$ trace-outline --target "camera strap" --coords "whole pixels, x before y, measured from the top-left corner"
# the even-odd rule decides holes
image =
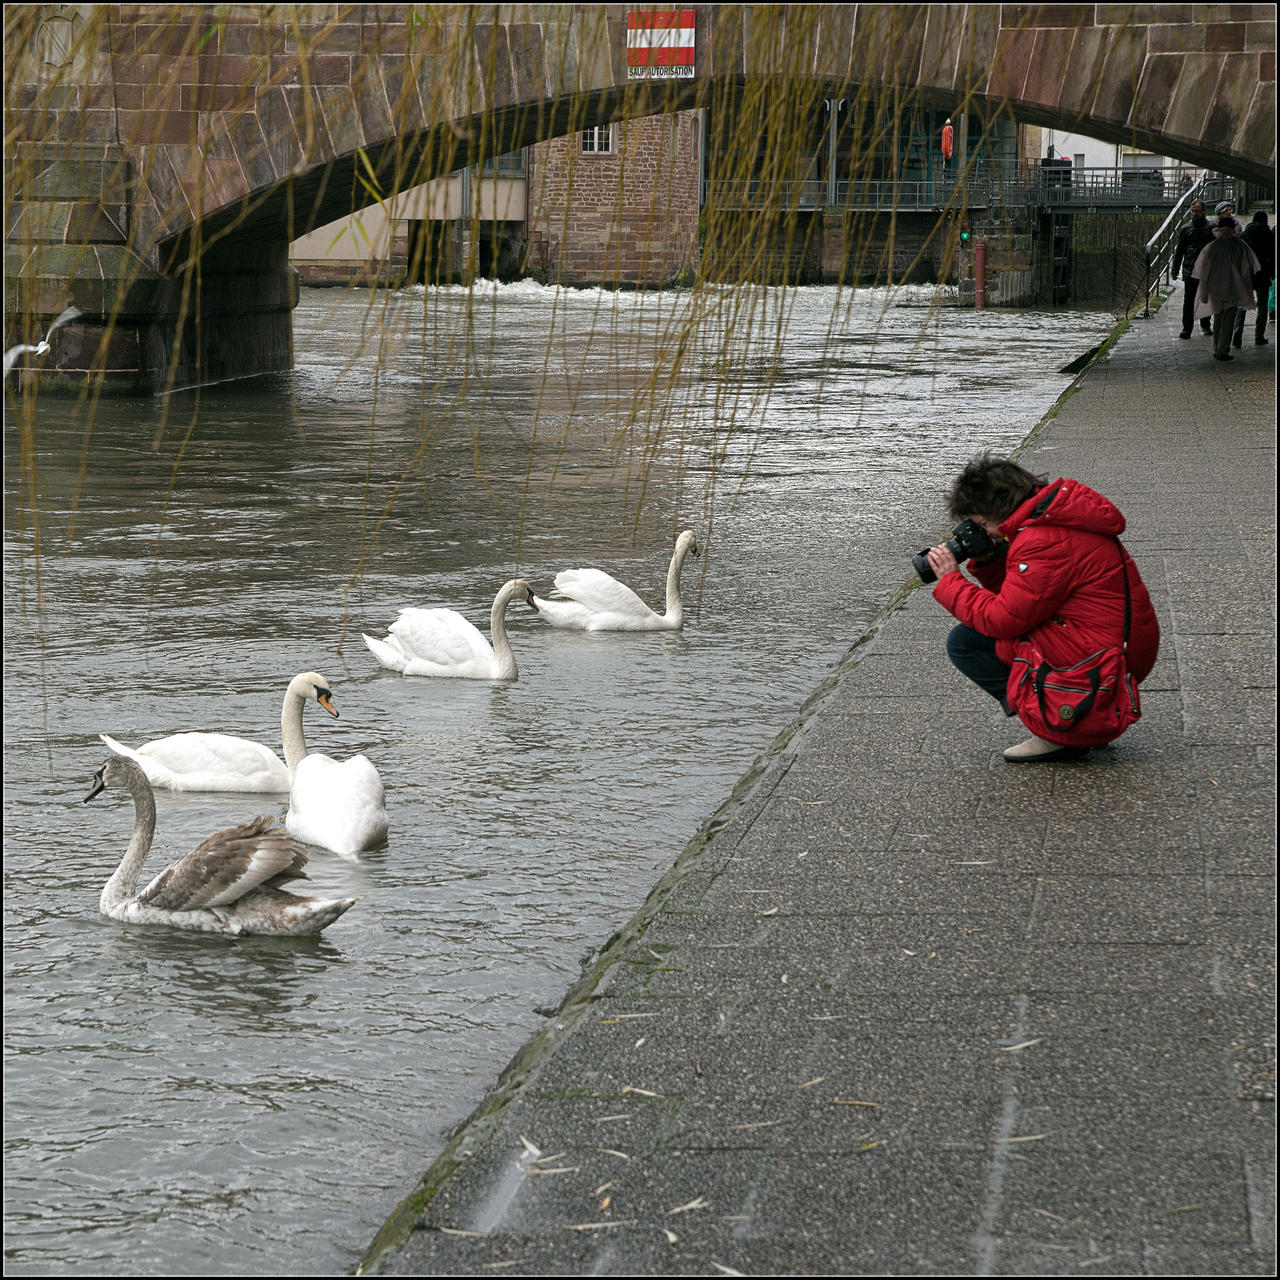
[[[1127,656],[1127,644],[1130,632],[1132,607],[1131,606],[1131,594],[1127,566],[1128,558],[1118,536],[1114,540],[1120,553],[1122,574],[1125,596],[1125,611],[1122,650]]]

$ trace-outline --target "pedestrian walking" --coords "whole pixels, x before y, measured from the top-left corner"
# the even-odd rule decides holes
[[[1260,209],[1254,214],[1251,222],[1243,229],[1242,238],[1254,252],[1263,269],[1252,279],[1257,311],[1255,325],[1255,345],[1266,345],[1268,341],[1265,334],[1268,319],[1270,294],[1275,271],[1274,229],[1269,225],[1266,212]],[[1245,317],[1245,310],[1237,310],[1232,341],[1236,349],[1242,346]]]
[[[1181,338],[1190,339],[1194,322],[1194,310],[1198,284],[1193,274],[1194,265],[1201,250],[1213,240],[1213,229],[1207,217],[1203,200],[1196,199],[1191,202],[1190,209],[1191,217],[1180,230],[1176,244],[1170,274],[1175,280],[1181,273],[1184,285]],[[1209,319],[1201,320],[1201,328],[1206,334],[1212,330]]]
[[[1230,348],[1237,308],[1249,309],[1255,302],[1254,278],[1262,269],[1257,257],[1242,237],[1240,225],[1234,218],[1234,203],[1223,200],[1215,209],[1217,223],[1213,228],[1213,241],[1202,249],[1194,264],[1194,275],[1198,283],[1194,314],[1199,319],[1211,318],[1215,360],[1231,361]]]

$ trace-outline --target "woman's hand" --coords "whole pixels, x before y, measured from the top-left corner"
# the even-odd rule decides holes
[[[931,568],[939,579],[946,574],[959,570],[960,566],[954,556],[945,545],[940,544],[931,548],[928,553],[928,558]]]

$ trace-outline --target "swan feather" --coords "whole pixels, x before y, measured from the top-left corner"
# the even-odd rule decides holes
[[[496,656],[490,643],[475,626],[458,612],[449,608],[410,608],[403,609],[389,629],[408,659],[418,663],[443,667],[496,662]]]
[[[135,896],[138,902],[167,910],[188,910],[229,905],[270,880],[274,885],[305,876],[306,851],[267,815],[214,834],[165,869]]]
[[[555,586],[562,595],[581,604],[590,611],[640,619],[654,618],[659,616],[630,588],[602,570],[591,568],[564,570],[556,575]]]
[[[152,785],[173,790],[254,792],[261,793],[288,792],[290,784],[289,769],[269,748],[251,740],[226,734],[206,732],[189,732],[175,734],[149,742],[134,750],[103,733],[98,736],[116,754],[132,759],[142,767]]]
[[[341,762],[321,753],[309,753],[295,766],[286,829],[295,838],[343,854],[357,853],[376,846],[385,840],[389,827],[385,804],[385,790],[374,764],[361,754]]]

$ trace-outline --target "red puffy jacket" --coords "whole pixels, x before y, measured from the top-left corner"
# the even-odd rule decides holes
[[[1073,479],[1058,479],[1023,502],[999,528],[1010,543],[1005,557],[982,566],[971,561],[968,568],[983,585],[975,585],[957,571],[941,576],[933,590],[934,597],[962,623],[997,641],[996,653],[1003,662],[1012,664],[1014,640],[1027,634],[1038,644],[1046,660],[1056,666],[1068,666],[1105,647],[1119,644],[1123,637],[1125,601],[1120,548],[1115,539],[1125,529],[1125,517],[1109,499]],[[1131,558],[1125,553],[1132,609],[1126,664],[1140,683],[1154,667],[1159,645],[1159,625],[1146,588]]]

